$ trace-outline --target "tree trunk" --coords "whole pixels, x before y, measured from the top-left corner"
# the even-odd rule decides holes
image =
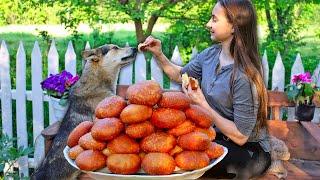
[[[136,34],[137,39],[137,43],[141,43],[145,41],[146,37],[143,31],[143,29],[142,22],[140,20],[136,20],[134,21]]]
[[[272,20],[270,11],[270,7],[269,0],[265,0],[265,11],[267,20],[268,26],[270,32],[269,37],[271,37],[271,39],[275,39],[276,33],[275,35],[274,22]]]

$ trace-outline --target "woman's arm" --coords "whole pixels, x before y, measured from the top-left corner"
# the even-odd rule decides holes
[[[180,74],[182,67],[176,65],[170,62],[167,57],[163,54],[161,46],[161,41],[158,39],[156,39],[151,36],[149,36],[143,44],[145,45],[144,49],[151,52],[157,61],[157,62],[163,70],[169,77],[170,79],[180,83],[182,82],[181,78],[181,74]]]
[[[211,106],[205,101],[202,102],[204,103],[198,104],[207,110],[211,116],[213,120],[213,122],[221,131],[224,135],[231,139],[232,141],[241,146],[245,144],[247,141],[249,137],[244,135],[239,131],[234,122],[223,117],[210,107]]]
[[[181,76],[180,74],[182,67],[181,67],[170,62],[166,56],[161,52],[162,53],[158,55],[154,55],[157,60],[158,63],[166,74],[168,75],[170,79],[180,83],[182,82]]]
[[[234,142],[239,145],[244,145],[247,141],[249,137],[242,134],[236,126],[234,122],[223,117],[213,109],[210,106],[207,102],[203,94],[201,89],[199,88],[196,90],[192,90],[190,86],[188,86],[188,89],[182,87],[182,89],[191,99],[194,103],[199,105],[204,108],[208,111],[212,118],[213,124],[215,124],[223,134],[229,138]]]

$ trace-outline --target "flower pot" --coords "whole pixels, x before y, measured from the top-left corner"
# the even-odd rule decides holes
[[[300,121],[311,121],[313,118],[315,109],[315,105],[307,105],[303,104],[301,105],[297,105],[295,109],[295,118]]]
[[[62,120],[64,117],[68,109],[69,105],[69,103],[68,103],[64,106],[63,106],[59,104],[60,99],[52,97],[51,95],[50,98],[53,108],[54,114],[57,120]]]

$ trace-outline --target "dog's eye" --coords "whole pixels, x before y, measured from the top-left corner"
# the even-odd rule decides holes
[[[113,45],[112,49],[116,50],[120,48],[116,46],[114,46]]]

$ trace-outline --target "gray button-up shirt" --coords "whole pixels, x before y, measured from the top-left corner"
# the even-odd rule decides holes
[[[257,118],[257,114],[259,105],[255,86],[251,84],[244,72],[240,70],[236,73],[235,80],[233,84],[233,88],[230,87],[230,80],[233,70],[233,64],[227,65],[222,67],[218,74],[216,70],[219,64],[219,57],[221,50],[221,46],[220,44],[214,45],[204,50],[192,59],[187,65],[182,68],[181,72],[182,74],[186,72],[189,76],[199,79],[203,93],[209,105],[223,117],[234,122],[238,130],[244,135],[249,136],[248,142],[259,142],[264,151],[269,152],[270,148],[269,137],[266,128],[262,129],[257,133],[255,129]],[[218,132],[219,129],[215,128]]]

